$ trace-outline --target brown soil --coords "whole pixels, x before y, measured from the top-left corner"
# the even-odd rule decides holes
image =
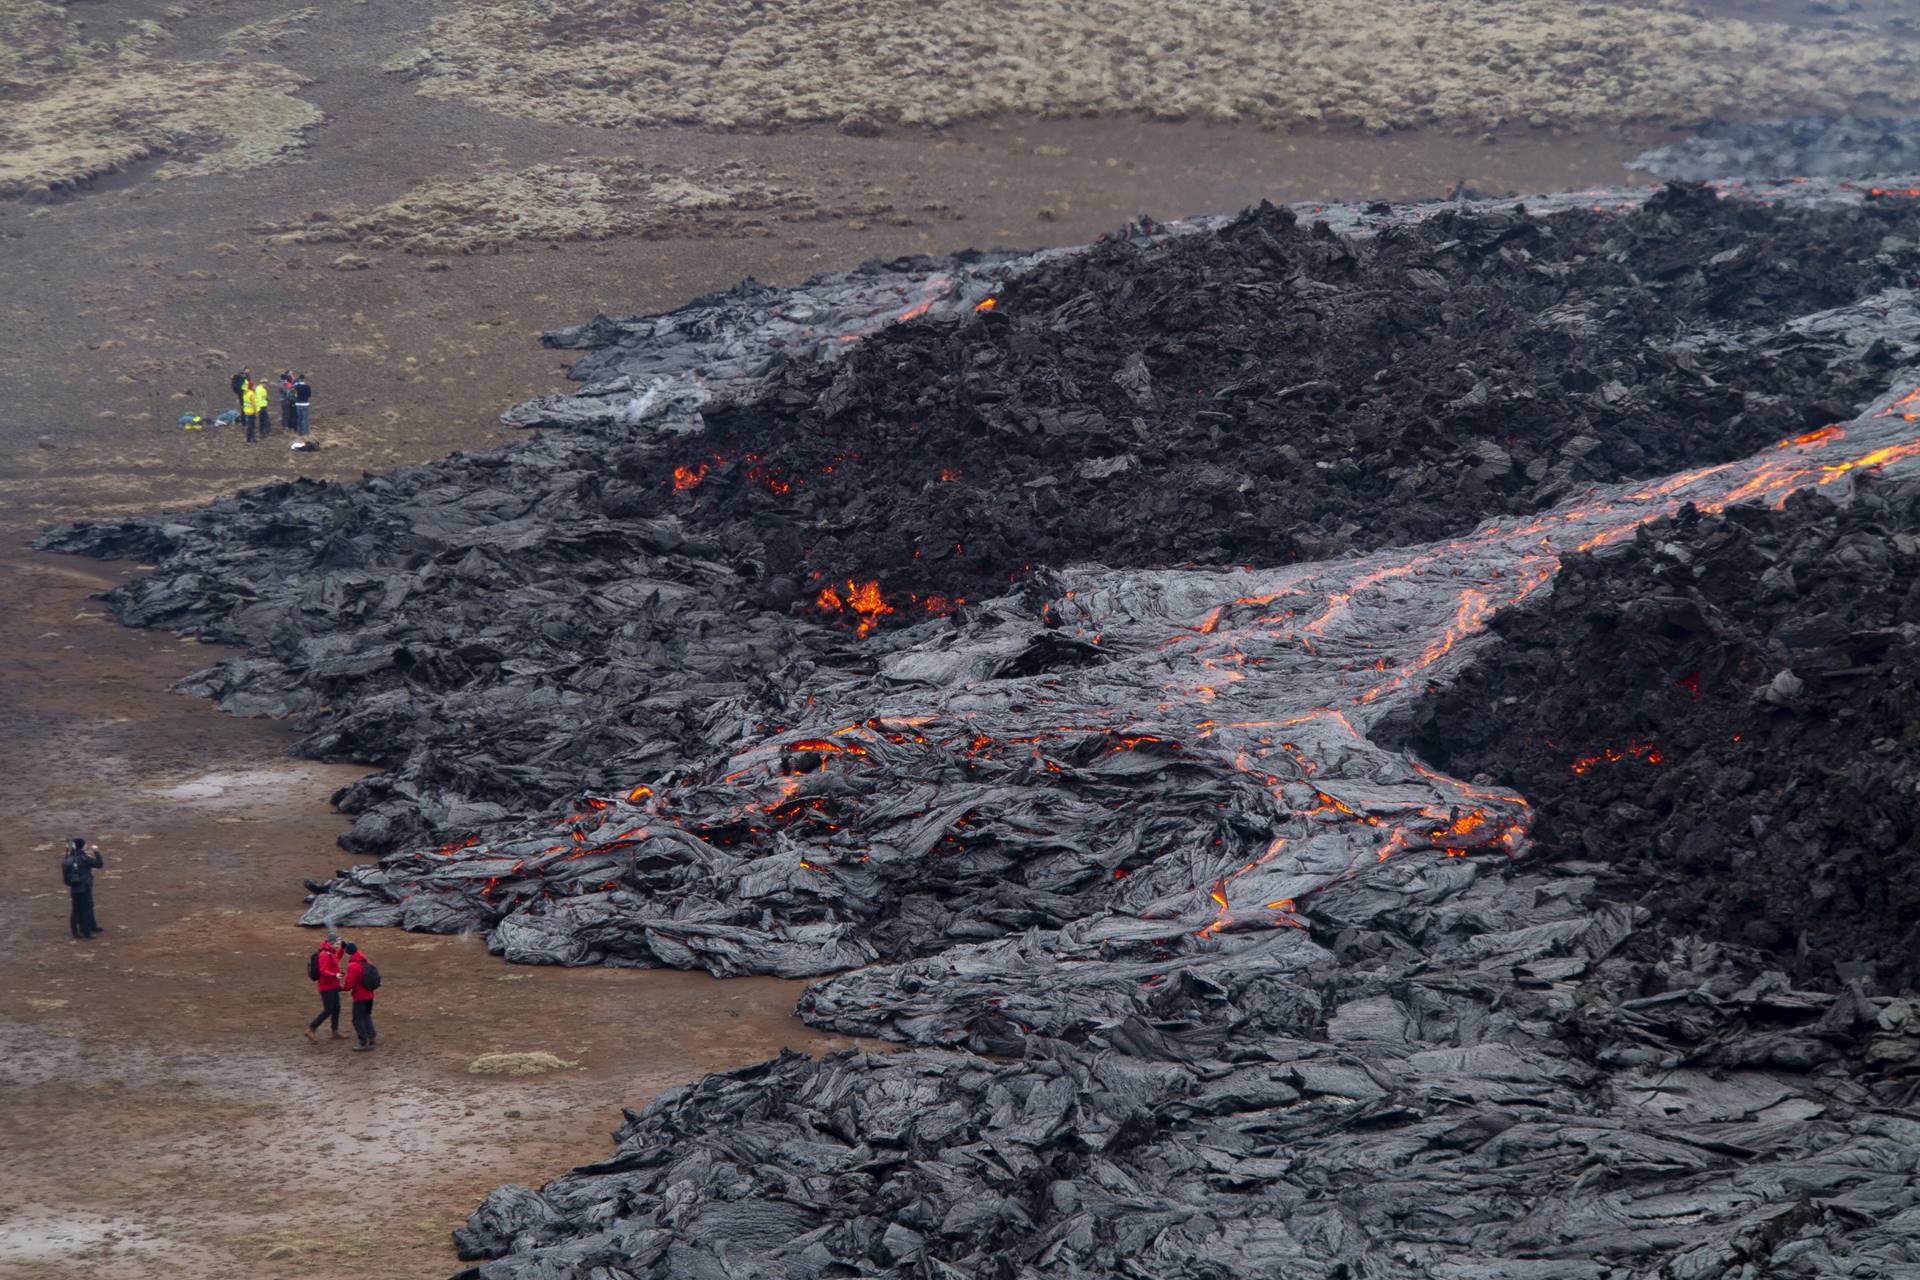
[[[118,580],[112,568],[17,553],[0,561],[0,591],[15,607],[0,613],[0,763],[12,833],[0,854],[0,1132],[9,1195],[0,1210],[0,1277],[112,1274],[119,1276],[441,1276],[455,1266],[447,1234],[493,1184],[545,1178],[604,1149],[619,1109],[700,1074],[759,1061],[787,1045],[813,1053],[851,1042],[811,1032],[790,1015],[800,984],[677,973],[515,969],[487,956],[479,940],[380,932],[357,937],[388,979],[377,1005],[381,1044],[372,1054],[351,1053],[351,1040],[308,1044],[300,1030],[319,1007],[303,966],[317,935],[295,926],[303,876],[326,876],[342,859],[332,840],[344,824],[325,799],[356,770],[289,759],[284,726],[224,718],[206,703],[165,691],[170,680],[219,656],[202,645],[119,629],[87,595]],[[57,858],[66,834],[90,834],[107,852],[96,895],[105,935],[89,943],[69,939]],[[468,1066],[484,1054],[538,1052],[580,1065],[544,1075],[473,1074]]]
[[[328,794],[355,772],[291,760],[284,726],[230,719],[167,688],[216,656],[195,643],[119,629],[88,596],[127,572],[17,550],[42,521],[194,504],[240,487],[298,475],[344,480],[508,438],[496,415],[514,401],[562,386],[560,363],[533,336],[593,315],[665,309],[749,275],[784,283],[870,257],[998,244],[1080,243],[1134,215],[1230,211],[1256,200],[1438,194],[1462,179],[1489,190],[1538,190],[1618,181],[1623,159],[1665,135],[1507,130],[1491,143],[1453,135],[1292,132],[1120,120],[1004,121],[855,138],[822,127],[776,137],[673,129],[619,132],[516,119],[416,96],[410,83],[376,70],[436,8],[369,3],[334,28],[274,42],[327,119],[295,162],[238,176],[192,176],[191,155],[149,162],[53,202],[0,204],[0,538],[0,781],[11,830],[0,851],[0,1142],[9,1194],[0,1198],[0,1275],[434,1277],[455,1267],[446,1232],[497,1182],[538,1181],[603,1151],[619,1110],[702,1073],[831,1043],[789,1016],[798,984],[677,974],[513,969],[487,957],[478,941],[381,933],[359,938],[389,977],[374,1054],[300,1037],[316,1001],[302,971],[312,935],[295,927],[301,880],[342,864]],[[526,198],[528,170],[602,160],[622,174],[664,175],[639,206],[608,198],[614,225],[539,221],[550,232],[614,238],[547,241],[503,232],[495,190]],[[248,448],[233,431],[178,432],[178,413],[228,407],[227,376],[242,361],[258,372],[301,366],[316,384],[315,454],[289,455],[284,435]],[[56,852],[69,833],[92,835],[107,851],[98,942],[69,941]],[[218,58],[234,30],[287,17],[292,4],[226,0],[176,22],[154,58]],[[746,166],[782,197],[760,209],[673,200],[670,218],[649,214],[679,173],[696,182],[728,165]],[[469,1073],[487,1053],[546,1053],[580,1066],[536,1075]],[[320,244],[274,239],[340,219],[347,239]]]

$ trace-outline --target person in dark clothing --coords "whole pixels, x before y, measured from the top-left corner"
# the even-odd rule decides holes
[[[95,918],[93,901],[94,871],[104,867],[104,859],[97,849],[89,853],[83,837],[71,837],[69,849],[63,860],[63,877],[70,891],[70,932],[75,939],[90,939],[103,931]]]
[[[233,376],[230,385],[238,403],[239,411],[243,417],[250,417],[252,412],[247,390],[250,385],[250,371],[243,367]]]
[[[290,433],[297,431],[294,386],[294,378],[291,371],[283,371],[279,381],[281,420],[282,428]]]
[[[316,1042],[316,1033],[324,1021],[331,1021],[330,1039],[345,1039],[340,1029],[342,976],[340,962],[344,944],[330,931],[315,955],[315,966],[318,971],[316,989],[322,1000],[322,1010],[310,1023],[305,1033],[310,1042]]]
[[[341,981],[349,993],[352,1003],[351,1019],[357,1040],[355,1051],[369,1051],[375,1046],[376,1036],[372,1015],[375,993],[361,985],[366,962],[355,943],[344,943],[345,967]]]
[[[297,372],[294,376],[293,393],[295,416],[294,420],[299,434],[304,437],[308,434],[310,425],[309,420],[312,390],[304,375]]]

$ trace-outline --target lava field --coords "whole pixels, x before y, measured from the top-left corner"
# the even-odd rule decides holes
[[[118,616],[247,648],[184,685],[235,712],[298,717],[304,753],[386,767],[336,798],[358,816],[347,847],[384,856],[310,887],[307,923],[483,931],[508,960],[814,976],[799,1012],[816,1025],[900,1041],[906,1051],[783,1059],[686,1086],[629,1115],[611,1155],[540,1188],[500,1188],[455,1236],[475,1280],[717,1276],[1920,1277],[1920,1016],[1914,1005],[1915,642],[1920,636],[1920,205],[1902,184],[1797,181],[1402,206],[1259,208],[1234,219],[1133,226],[1081,251],[903,261],[554,334],[586,387],[509,413],[538,437],[353,485],[272,485],[185,515],[55,529],[42,544],[156,565],[108,597]]]

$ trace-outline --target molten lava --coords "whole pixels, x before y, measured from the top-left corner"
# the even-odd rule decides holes
[[[702,462],[690,468],[685,466],[676,466],[673,471],[672,487],[675,492],[685,491],[698,487],[705,478],[709,468],[707,463]]]
[[[1658,765],[1664,762],[1664,755],[1653,744],[1634,741],[1624,748],[1607,747],[1596,753],[1576,759],[1569,766],[1574,773],[1583,775],[1597,765],[1604,763],[1614,763],[1629,759],[1640,759],[1651,765]]]
[[[881,618],[896,611],[883,599],[877,579],[858,584],[848,578],[844,594],[832,585],[823,588],[816,597],[816,605],[825,611],[853,613],[858,619],[857,634],[862,637],[869,635],[877,626]]]

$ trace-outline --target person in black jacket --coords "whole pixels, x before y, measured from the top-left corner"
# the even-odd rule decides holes
[[[295,382],[293,373],[289,370],[281,373],[279,381],[281,418],[282,429],[292,434],[297,429],[295,405]]]
[[[70,891],[70,931],[75,939],[90,939],[103,931],[95,918],[93,899],[93,872],[104,867],[104,859],[97,849],[88,852],[84,837],[71,837],[69,849],[63,861],[63,878]]]
[[[233,377],[230,384],[232,391],[235,395],[239,410],[243,417],[250,417],[252,410],[246,393],[250,382],[250,371],[243,366]]]
[[[310,427],[310,409],[312,397],[312,390],[303,373],[294,373],[293,392],[295,421],[299,435],[303,437],[308,435]]]

